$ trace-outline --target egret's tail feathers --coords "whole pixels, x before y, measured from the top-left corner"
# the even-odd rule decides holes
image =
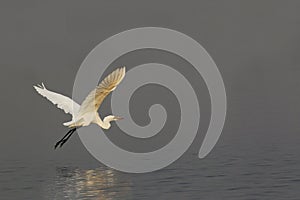
[[[69,128],[73,128],[83,126],[83,121],[84,123],[83,119],[82,119],[75,121],[71,121],[63,123],[63,125],[69,127]]]
[[[70,121],[68,122],[63,123],[64,126],[68,126],[68,127],[75,122],[71,121]]]

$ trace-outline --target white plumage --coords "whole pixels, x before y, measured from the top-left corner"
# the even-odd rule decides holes
[[[42,82],[42,85],[34,86],[34,87],[38,93],[45,97],[59,108],[63,110],[64,110],[65,113],[68,113],[72,115],[76,115],[74,114],[79,112],[80,105],[68,97],[65,96],[51,91],[46,88]]]
[[[110,74],[93,90],[89,94],[82,103],[81,106],[70,98],[60,94],[54,92],[47,89],[44,84],[35,86],[34,87],[39,94],[45,97],[59,108],[72,115],[72,120],[68,122],[64,123],[64,125],[70,128],[74,128],[72,133],[79,127],[83,126],[87,126],[92,123],[99,125],[102,129],[109,129],[111,126],[110,122],[122,119],[123,118],[111,115],[107,116],[102,120],[99,115],[97,111],[105,98],[109,94],[116,89],[117,85],[122,81],[125,75],[125,67],[117,69]],[[62,142],[61,146],[67,141],[61,141],[65,138],[58,142]],[[58,145],[57,143],[55,147]]]
[[[98,110],[105,97],[116,88],[118,84],[122,81],[125,75],[125,67],[117,69],[110,74],[93,90],[89,94],[82,103],[81,106],[70,98],[60,94],[51,91],[46,88],[43,83],[40,85],[34,87],[38,93],[45,97],[59,108],[72,115],[72,121],[64,123],[65,126],[72,127],[88,126],[90,123],[94,123],[98,124],[101,128],[108,129],[110,126],[110,121],[115,121],[121,118],[112,115],[105,117],[103,121],[101,119],[98,114],[97,110]]]

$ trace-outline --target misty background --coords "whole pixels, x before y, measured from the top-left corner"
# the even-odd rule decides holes
[[[49,185],[48,180],[61,181],[60,177],[67,177],[85,170],[97,169],[95,174],[110,170],[94,159],[81,143],[78,136],[74,135],[62,149],[54,151],[52,146],[68,130],[61,124],[71,118],[35,92],[32,86],[44,82],[49,89],[71,97],[74,79],[81,63],[90,51],[102,41],[115,34],[133,28],[150,26],[170,28],[184,33],[199,42],[206,50],[217,64],[226,88],[228,105],[226,122],[221,136],[217,144],[207,158],[199,160],[197,155],[204,134],[199,134],[186,155],[165,169],[151,174],[129,174],[113,171],[119,178],[115,187],[109,189],[113,199],[152,199],[156,197],[163,199],[173,198],[232,199],[297,199],[300,194],[298,188],[300,180],[300,145],[300,88],[300,38],[300,1],[295,1],[173,1],[11,1],[1,0],[0,5],[0,81],[1,93],[0,192],[6,199],[54,199],[53,194],[60,188],[60,184],[53,186],[53,190],[48,191]],[[145,51],[116,61],[114,67],[125,64],[130,65],[139,59],[143,61],[162,59],[158,51]],[[207,106],[203,109],[203,133],[208,123],[210,111]],[[209,99],[204,83],[198,86],[203,89],[203,106],[209,104]],[[117,143],[118,137],[111,136]],[[56,199],[64,199],[57,195]],[[151,88],[144,88],[149,92]],[[167,56],[172,61],[172,56]]]

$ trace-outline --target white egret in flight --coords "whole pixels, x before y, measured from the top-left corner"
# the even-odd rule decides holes
[[[80,105],[68,97],[62,95],[51,91],[46,88],[43,83],[40,85],[34,87],[38,93],[45,97],[59,108],[72,115],[72,120],[62,124],[72,129],[60,140],[56,143],[54,148],[56,149],[58,145],[62,146],[71,136],[75,132],[77,128],[84,126],[88,126],[89,124],[94,123],[98,125],[104,129],[109,129],[111,126],[110,122],[115,121],[122,119],[123,118],[111,115],[106,116],[102,121],[97,111],[105,98],[108,95],[114,90],[116,89],[117,85],[121,82],[125,75],[125,66],[117,69],[107,76],[95,89],[90,92],[81,105]]]

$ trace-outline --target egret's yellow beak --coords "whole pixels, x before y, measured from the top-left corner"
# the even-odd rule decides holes
[[[114,119],[115,121],[120,120],[122,120],[124,118],[122,117],[115,116]]]

